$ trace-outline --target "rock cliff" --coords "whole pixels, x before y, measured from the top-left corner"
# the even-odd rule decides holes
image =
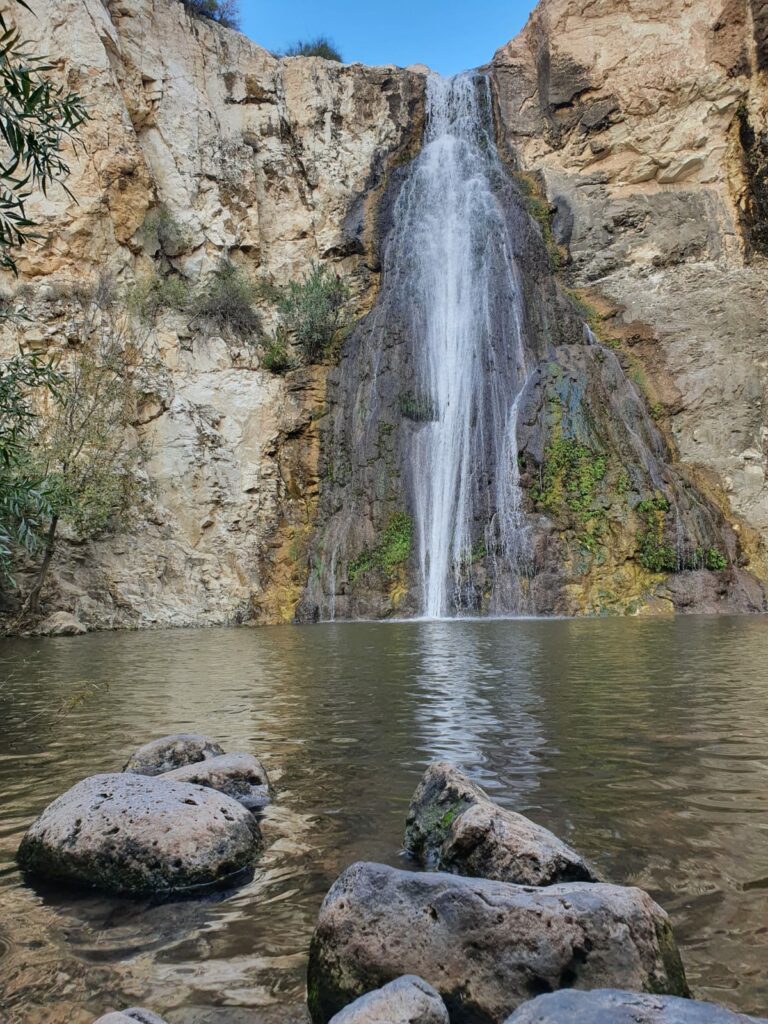
[[[499,147],[512,172],[544,197],[536,211],[559,268],[557,294],[569,296],[646,403],[665,451],[720,534],[731,561],[767,578],[766,359],[763,352],[768,254],[768,130],[763,72],[768,60],[768,17],[758,0],[629,0],[542,0],[521,35],[499,51],[490,64]],[[127,287],[159,264],[195,281],[225,255],[256,280],[285,283],[317,259],[335,266],[350,284],[356,315],[370,311],[379,291],[381,240],[401,166],[419,147],[423,125],[424,77],[422,71],[342,65],[311,58],[277,59],[239,34],[188,16],[177,0],[37,0],[36,17],[20,16],[25,34],[56,59],[56,74],[87,98],[92,112],[68,182],[77,203],[57,189],[34,206],[46,237],[21,257],[21,292],[27,320],[3,328],[0,346],[8,353],[19,343],[40,352],[66,347],[77,312],[74,291],[106,272]],[[165,312],[150,335],[157,370],[135,426],[143,445],[148,498],[137,523],[92,542],[64,544],[46,600],[46,612],[65,608],[93,627],[291,620],[309,574],[315,521],[331,513],[323,477],[327,469],[328,367],[309,367],[280,377],[265,371],[254,348]],[[577,585],[578,565],[558,585],[568,598],[539,601],[547,609],[761,607],[759,588],[729,604],[726,584],[698,575],[652,583],[626,569],[631,553],[615,542],[610,580],[594,572],[589,586]],[[526,286],[530,294],[555,295],[546,258],[539,242]],[[149,227],[162,209],[180,227],[178,244],[162,247]],[[634,399],[598,372],[619,416]],[[383,614],[388,597],[340,606]],[[330,383],[349,376],[347,355]],[[394,584],[402,599],[409,587],[399,575]],[[520,240],[539,230],[529,218]],[[579,328],[571,311],[564,332]],[[608,584],[622,591],[603,602]]]

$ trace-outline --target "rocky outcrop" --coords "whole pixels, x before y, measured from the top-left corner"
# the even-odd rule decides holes
[[[596,876],[581,856],[548,830],[520,815],[495,805],[483,790],[449,763],[434,763],[425,773],[410,804],[406,825],[404,845],[424,866],[431,869],[519,884],[537,886],[576,881],[597,881]]]
[[[640,889],[577,882],[538,889],[438,873],[410,873],[375,864],[358,863],[344,871],[325,898],[312,941],[308,977],[309,1008],[315,1024],[325,1024],[347,1004],[371,989],[410,971],[425,979],[441,994],[454,1024],[500,1024],[518,1005],[533,996],[563,987],[622,987],[684,996],[688,994],[683,969],[666,914]]]
[[[141,746],[131,755],[122,771],[147,776],[156,776],[186,766],[195,764],[225,754],[219,743],[209,737],[194,733],[179,733],[158,738]]]
[[[671,6],[659,0],[584,4],[571,0],[541,0],[520,36],[497,52],[490,68],[496,94],[498,135],[511,167],[540,178],[553,214],[552,231],[566,261],[565,276],[593,308],[595,330],[615,347],[619,360],[639,382],[657,418],[690,474],[735,521],[744,552],[757,572],[765,578],[764,540],[768,523],[766,367],[762,348],[768,278],[765,261],[766,99],[762,70],[765,59],[765,19],[761,5],[742,0],[700,0]],[[675,595],[666,594],[662,603],[675,605]]]
[[[450,1024],[446,1006],[434,988],[422,979],[414,976],[403,976],[375,991],[362,996],[333,1017],[330,1024]]]
[[[263,765],[255,756],[244,753],[229,753],[209,758],[197,763],[185,765],[163,775],[163,779],[180,782],[184,782],[213,789],[236,800],[250,811],[260,810],[270,802],[269,780]]]
[[[33,15],[14,4],[14,13],[34,51],[54,55],[55,75],[85,97],[91,117],[71,158],[70,197],[56,187],[29,205],[45,237],[22,252],[19,283],[8,277],[5,286],[11,305],[23,305],[27,319],[0,329],[0,355],[24,348],[49,355],[67,349],[83,313],[75,298],[105,273],[122,292],[157,275],[172,275],[194,285],[226,255],[255,284],[300,279],[313,260],[328,262],[350,283],[355,311],[369,306],[379,273],[371,242],[370,196],[394,159],[419,142],[424,73],[340,64],[313,58],[278,59],[238,33],[188,15],[179,0],[37,0]],[[166,311],[142,339],[152,365],[135,424],[145,499],[134,521],[87,542],[65,534],[42,605],[45,614],[64,608],[90,628],[291,619],[305,575],[304,543],[316,490],[316,421],[323,410],[325,369],[300,369],[280,378],[261,367],[259,337],[234,337]],[[274,312],[263,302],[263,332],[273,329]]]
[[[737,1013],[716,1004],[662,995],[651,995],[634,992],[604,989],[588,992],[566,990],[541,996],[524,1004],[507,1020],[505,1024],[562,1024],[567,1021],[571,1024],[747,1024],[760,1020]]]
[[[235,800],[204,787],[129,773],[97,775],[83,780],[50,804],[26,832],[17,854],[20,867],[32,876],[120,893],[135,894],[189,891],[230,881],[251,868],[261,845],[260,830],[253,816]]]
[[[134,1007],[121,1011],[113,1011],[99,1017],[93,1024],[137,1024],[165,1024],[165,1022],[157,1015],[150,1011],[140,1007]]]

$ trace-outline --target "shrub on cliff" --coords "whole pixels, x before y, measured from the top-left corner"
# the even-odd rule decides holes
[[[307,362],[316,362],[329,352],[333,345],[340,340],[348,324],[348,311],[349,291],[338,275],[327,265],[313,264],[310,270],[302,281],[292,281],[279,292],[278,311],[284,328],[295,340],[301,349]]]
[[[237,267],[227,260],[222,260],[217,269],[212,272],[202,286],[195,300],[194,311],[196,317],[221,330],[228,329],[246,339],[260,335],[261,330],[261,322],[253,303],[254,290],[252,285]]]
[[[184,7],[193,17],[208,19],[228,28],[239,29],[239,5],[237,0],[181,0]]]
[[[296,56],[319,57],[328,60],[339,62],[344,62],[341,53],[328,38],[321,36],[312,40],[304,41],[299,41],[285,50],[282,56],[291,57]]]

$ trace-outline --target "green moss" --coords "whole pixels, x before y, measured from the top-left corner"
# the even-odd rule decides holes
[[[637,536],[637,559],[644,568],[653,573],[672,573],[678,570],[678,559],[676,549],[665,541],[666,516],[670,507],[668,499],[658,494],[651,498],[641,501],[637,507],[636,512],[643,522],[643,526]]]
[[[563,262],[563,254],[554,237],[552,226],[553,209],[548,200],[538,179],[531,175],[516,171],[514,175],[525,208],[529,214],[539,225],[546,247],[551,268],[554,272],[559,269]]]
[[[407,391],[400,394],[399,399],[399,407],[402,416],[415,422],[430,422],[438,419],[438,414],[435,404],[430,396],[424,393],[415,393],[411,391]]]
[[[412,544],[412,520],[405,512],[398,512],[392,516],[384,529],[380,543],[375,548],[366,548],[354,559],[347,564],[347,576],[352,584],[363,575],[374,570],[379,570],[386,576],[391,578],[400,565],[404,564],[410,556]]]
[[[536,507],[561,519],[575,520],[580,530],[579,542],[590,552],[596,551],[605,525],[605,510],[596,505],[598,486],[606,478],[607,460],[605,455],[594,451],[573,437],[556,437],[546,448],[538,485],[533,487],[532,496]]]

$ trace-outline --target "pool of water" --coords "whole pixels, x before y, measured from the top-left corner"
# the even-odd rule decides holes
[[[426,764],[439,757],[459,763],[500,802],[548,826],[596,862],[610,880],[643,885],[670,912],[695,993],[749,1013],[768,1013],[768,618],[735,619],[426,622],[105,634],[69,639],[0,642],[0,1019],[11,1024],[87,1024],[105,1010],[139,1002],[176,1024],[275,1024],[301,1020],[307,945],[322,897],[341,869],[358,858],[403,865],[400,843],[408,801]],[[25,828],[50,800],[88,773],[119,769],[134,747],[160,734],[185,729],[204,730],[229,748],[251,751],[263,758],[277,789],[263,826],[267,847],[251,883],[215,898],[158,904],[25,886],[14,864],[15,851]]]

